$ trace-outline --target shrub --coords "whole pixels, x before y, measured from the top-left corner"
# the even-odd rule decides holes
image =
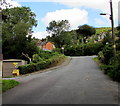
[[[120,81],[120,51],[118,52],[117,52],[116,56],[111,58],[109,64],[111,66],[112,66],[108,74],[108,75],[114,79],[115,80]]]
[[[32,62],[36,63],[44,60],[37,54],[34,54],[32,60]]]
[[[18,69],[20,70],[20,74],[25,74],[30,73],[41,70],[41,69],[45,69],[49,67],[54,64],[55,65],[61,60],[66,57],[62,54],[57,55],[59,54],[57,54],[55,55],[50,58],[43,61],[42,61],[35,63],[28,64],[23,66],[19,66]]]
[[[37,69],[36,66],[36,64],[32,63],[30,64],[28,64],[23,66],[19,66],[18,69],[20,70],[20,74],[25,74],[33,72]]]
[[[97,55],[99,51],[101,51],[103,47],[103,44],[99,42],[97,43],[90,43],[78,45],[74,45],[70,47],[70,46],[65,47],[65,53],[64,51],[65,55],[74,56],[80,56],[93,55]]]
[[[103,49],[102,51],[104,56],[104,60],[103,63],[105,64],[109,64],[110,57],[111,58],[114,56],[113,51],[113,47],[110,45],[106,45]]]
[[[52,52],[48,51],[46,51],[40,50],[39,54],[38,54],[43,60],[46,59],[50,58],[52,56]]]
[[[100,62],[104,63],[104,60],[105,58],[102,51],[101,50],[98,54],[98,58],[100,61]]]
[[[61,49],[59,48],[55,48],[55,50],[54,48],[52,52],[56,52],[61,53]]]
[[[104,63],[101,67],[101,69],[103,69],[105,74],[109,75],[112,79],[120,82],[120,51],[118,51],[115,57],[111,57],[109,60],[108,64],[107,65],[105,64]]]

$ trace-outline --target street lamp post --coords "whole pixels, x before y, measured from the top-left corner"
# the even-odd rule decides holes
[[[114,28],[114,24],[113,13],[112,0],[110,0],[110,5],[111,15],[110,16],[112,28],[112,34],[113,44],[114,56],[116,55],[116,50],[115,39]]]
[[[115,39],[114,28],[114,24],[113,13],[112,0],[110,0],[110,10],[111,12],[110,17],[112,29],[112,35],[113,43],[112,41],[113,45],[113,51],[115,57],[116,54],[116,50]],[[106,13],[102,13],[99,15],[108,15]]]

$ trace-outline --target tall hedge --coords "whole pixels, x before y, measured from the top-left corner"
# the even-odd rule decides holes
[[[103,44],[98,42],[99,43],[90,43],[77,45],[69,46],[65,47],[64,55],[65,53],[65,55],[74,56],[82,56],[93,55],[97,55],[99,51],[101,51],[104,45]]]
[[[45,69],[49,67],[54,64],[55,65],[60,61],[64,59],[66,57],[62,54],[60,54],[58,55],[52,56],[52,57],[43,61],[42,61],[35,63],[31,62],[31,63],[23,66],[19,66],[18,69],[20,70],[20,74],[25,74],[30,73],[41,70],[41,69]]]

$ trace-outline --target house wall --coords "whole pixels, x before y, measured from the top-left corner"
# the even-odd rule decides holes
[[[51,50],[55,49],[54,48],[54,45],[52,43],[48,42],[46,45],[46,49]]]

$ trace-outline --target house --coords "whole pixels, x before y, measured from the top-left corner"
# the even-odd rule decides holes
[[[51,51],[55,48],[54,44],[50,43],[52,42],[48,42],[40,40],[38,42],[38,46],[41,48],[39,49]]]

